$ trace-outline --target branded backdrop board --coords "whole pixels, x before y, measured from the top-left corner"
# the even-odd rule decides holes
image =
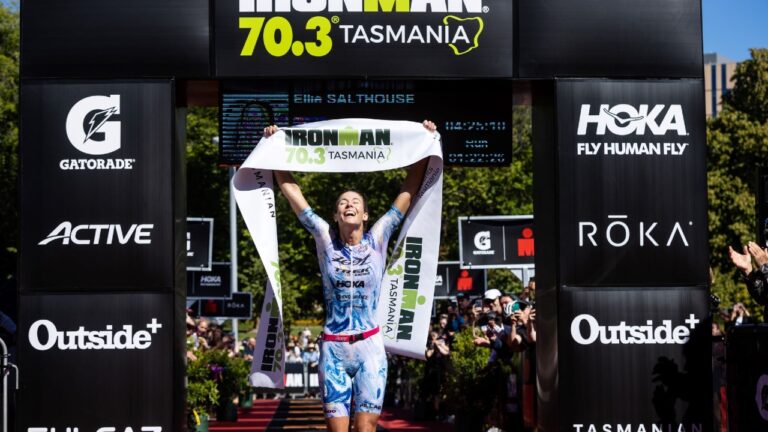
[[[229,165],[242,163],[261,139],[264,126],[274,124],[286,126],[338,118],[369,118],[418,121],[429,119],[435,122],[441,135],[445,163],[452,165],[477,166],[502,166],[511,164],[512,134],[512,82],[503,80],[485,81],[379,81],[336,80],[332,81],[228,82],[222,84],[220,118],[220,162]]]
[[[706,148],[705,118],[703,104],[703,86],[701,80],[624,81],[593,80],[558,80],[556,85],[557,97],[557,139],[559,150],[559,247],[561,251],[560,274],[562,284],[585,285],[706,285],[708,281],[708,259],[705,162]]]
[[[21,6],[21,44],[23,48],[21,56],[21,77],[113,78],[178,77],[210,77],[210,56],[209,2],[205,0],[133,0],[129,2],[92,0],[71,0],[65,1],[25,0]]]
[[[459,244],[460,264],[462,268],[485,268],[533,266],[535,250],[534,243],[534,225],[532,216],[474,216],[474,217],[459,217]]]
[[[284,381],[286,393],[293,393],[304,394],[306,390],[305,386],[306,384],[306,377],[304,363],[285,363],[285,374]]]
[[[768,325],[744,325],[732,327],[727,336],[727,361],[728,409],[729,431],[734,432],[742,432],[764,430],[768,430]]]
[[[210,271],[187,271],[187,289],[186,293],[187,299],[195,299],[199,298],[210,299],[229,299],[231,296],[231,263],[212,263],[212,267]]]
[[[28,372],[21,375],[18,406],[17,431],[40,430],[55,431],[75,430],[94,431],[109,427],[122,431],[130,427],[136,432],[150,426],[162,427],[162,431],[179,430],[174,423],[174,377],[184,373],[183,348],[174,338],[174,296],[170,294],[69,294],[22,295],[20,299],[19,364]]]
[[[560,431],[586,430],[617,430],[618,425],[631,425],[630,430],[654,430],[652,425],[661,425],[661,430],[712,431],[711,337],[708,292],[705,287],[678,287],[669,289],[652,287],[630,288],[598,288],[565,286],[560,292],[559,329]]]
[[[551,78],[560,76],[581,77],[671,77],[703,78],[701,0],[651,0],[640,2],[629,0],[596,1],[592,0],[518,0],[516,65],[519,78]]]
[[[319,381],[319,368],[316,362],[314,365],[309,364],[307,368],[308,370],[308,391],[318,393],[321,391]]]
[[[174,87],[172,81],[116,82],[24,81],[21,88],[20,150],[21,154],[21,237],[20,288],[21,292],[58,291],[173,289],[174,281],[174,201],[178,199],[174,191],[175,160],[174,115]]]
[[[461,269],[459,261],[443,261],[438,263],[437,274],[435,286],[435,297],[453,297],[460,293],[464,293],[473,296],[480,296],[486,291],[486,271],[483,269]]]
[[[280,2],[266,0],[221,0],[215,2],[215,23],[214,32],[216,77],[272,76],[367,77],[498,77],[512,78],[513,72],[513,3],[507,0],[439,0],[435,1],[403,0],[367,0]]]
[[[251,319],[253,317],[252,312],[252,295],[249,293],[233,293],[229,299],[200,299],[192,305],[192,309],[197,311],[198,316],[213,318]]]
[[[207,271],[211,271],[212,259],[213,227],[214,219],[210,218],[187,218],[187,240],[186,238],[187,250],[186,256],[187,262],[187,270]]]

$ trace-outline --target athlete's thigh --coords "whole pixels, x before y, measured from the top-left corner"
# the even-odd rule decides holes
[[[321,346],[321,353],[319,361],[319,377],[321,386],[324,409],[326,418],[349,416],[350,406],[350,401],[352,394],[352,379],[346,371],[348,360],[348,356],[345,349],[345,342],[332,342],[324,341]]]
[[[355,409],[357,413],[363,413],[380,414],[383,402],[387,376],[387,361],[382,338],[380,332],[356,346],[358,359],[361,361],[361,365],[353,381],[353,387],[355,398]]]

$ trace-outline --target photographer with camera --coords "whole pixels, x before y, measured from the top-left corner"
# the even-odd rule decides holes
[[[475,335],[474,342],[476,346],[487,347],[491,348],[491,352],[489,356],[489,363],[493,362],[497,356],[497,352],[503,348],[505,341],[505,337],[509,330],[509,327],[505,330],[502,320],[502,308],[501,301],[502,293],[497,289],[490,289],[485,292],[483,300],[482,313],[476,320],[476,324],[480,326],[480,335]],[[477,307],[474,312],[477,313]]]
[[[512,350],[521,353],[520,369],[517,375],[520,379],[515,381],[516,390],[514,399],[520,399],[522,403],[522,416],[512,416],[513,421],[518,425],[523,424],[529,428],[535,427],[536,390],[535,355],[536,332],[535,328],[536,316],[535,302],[530,301],[516,300],[510,296],[510,302],[505,302],[504,314],[509,320],[511,330],[508,336],[508,343]]]

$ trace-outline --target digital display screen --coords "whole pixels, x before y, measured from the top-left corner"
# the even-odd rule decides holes
[[[442,138],[445,165],[459,166],[503,166],[511,163],[512,143],[512,81],[456,81],[452,80],[430,81],[402,81],[325,80],[321,81],[279,81],[222,82],[221,90],[220,115],[220,163],[224,165],[240,165],[262,137],[263,128],[271,124],[285,127],[311,122],[342,118],[366,118],[420,121],[426,119],[435,121]]]

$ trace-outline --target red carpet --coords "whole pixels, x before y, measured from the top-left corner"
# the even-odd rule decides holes
[[[303,399],[263,400],[255,400],[253,408],[241,408],[238,412],[238,422],[223,422],[209,421],[209,432],[252,432],[275,431],[310,431],[325,430],[325,426],[321,403],[319,399]],[[408,411],[399,409],[389,409],[385,408],[378,423],[378,431],[412,431],[449,432],[453,430],[452,425],[436,422],[415,422]]]

